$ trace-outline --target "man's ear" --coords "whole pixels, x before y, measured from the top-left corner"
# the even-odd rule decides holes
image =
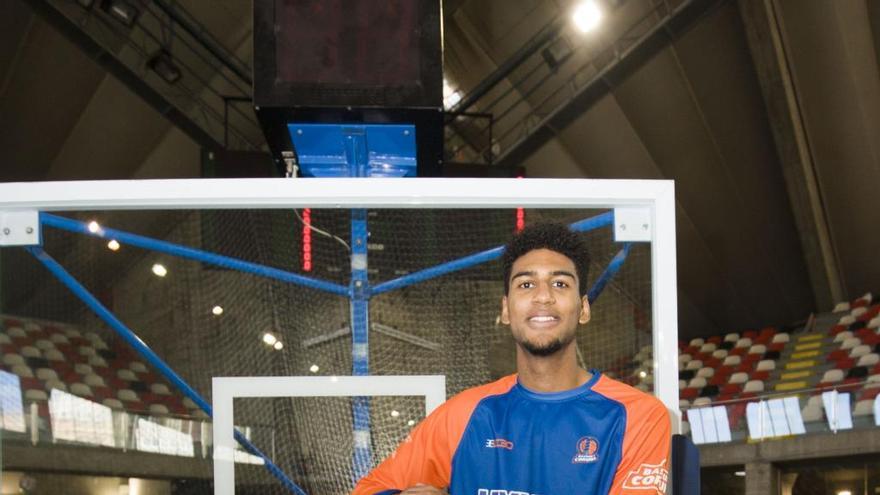
[[[589,322],[591,318],[591,310],[587,296],[583,296],[581,303],[581,310],[580,315],[578,321],[581,324],[585,324]]]
[[[502,324],[509,325],[510,323],[508,307],[508,300],[507,296],[503,296],[502,299],[500,320]]]

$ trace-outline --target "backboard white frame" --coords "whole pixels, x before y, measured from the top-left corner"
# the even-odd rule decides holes
[[[213,412],[214,474],[215,495],[234,495],[235,485],[234,453],[236,444],[234,437],[234,399],[239,398],[383,396],[420,396],[425,398],[425,412],[426,416],[446,400],[446,383],[444,375],[408,376],[383,376],[280,377],[213,377],[212,382]]]
[[[50,211],[74,211],[124,209],[236,209],[319,208],[602,208],[641,207],[649,209],[651,222],[649,226],[651,248],[654,369],[654,393],[671,413],[674,432],[680,432],[680,414],[678,402],[676,242],[674,182],[666,180],[525,179],[375,178],[311,179],[192,179],[10,183],[0,184],[0,212],[29,210]]]

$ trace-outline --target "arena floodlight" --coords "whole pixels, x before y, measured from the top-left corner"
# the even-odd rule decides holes
[[[138,9],[126,0],[103,0],[100,6],[102,10],[112,18],[123,25],[130,28],[135,24],[138,14],[139,14]]]
[[[572,16],[572,20],[580,32],[584,33],[591,32],[597,28],[603,17],[603,13],[595,1],[587,0],[577,6],[573,12]]]

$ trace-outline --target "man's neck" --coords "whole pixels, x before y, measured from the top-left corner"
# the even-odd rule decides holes
[[[573,389],[586,383],[593,375],[577,365],[576,350],[574,341],[564,349],[550,356],[534,356],[517,346],[517,369],[519,382],[528,389],[539,392],[558,392]]]

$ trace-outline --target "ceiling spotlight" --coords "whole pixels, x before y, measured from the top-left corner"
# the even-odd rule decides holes
[[[152,271],[156,276],[161,277],[165,277],[167,274],[167,269],[161,264],[157,263],[152,266]]]
[[[108,249],[112,251],[117,251],[121,248],[119,242],[114,239],[115,240],[110,240],[107,245]]]
[[[149,59],[147,66],[159,75],[164,80],[171,85],[176,82],[182,77],[182,73],[178,66],[173,61],[173,59],[170,53],[164,50],[160,50]]]
[[[90,221],[87,227],[90,233],[97,233],[100,229],[100,225],[95,221]]]
[[[399,417],[400,413],[400,412],[396,410],[392,410],[390,414],[393,417]]]
[[[841,490],[837,492],[837,495],[852,495],[852,492],[849,490]]]
[[[283,343],[280,341],[276,341],[274,345],[273,346],[274,349],[279,351],[283,349]]]
[[[576,7],[573,13],[572,19],[575,25],[581,32],[586,33],[595,29],[599,24],[602,18],[602,13],[595,1],[591,0],[586,0]]]
[[[212,314],[216,315],[217,316],[222,315],[224,310],[223,309],[221,306],[217,305],[212,308]]]
[[[414,426],[415,424],[415,420],[409,420],[407,423],[408,426]]]
[[[317,373],[318,372],[320,368],[319,367],[317,364],[313,364],[309,369],[309,371],[313,373]]]
[[[647,372],[645,371],[640,371],[639,373],[639,377],[641,378],[645,378],[647,376]]]
[[[133,26],[138,15],[138,9],[126,0],[103,0],[100,6],[103,11],[116,20],[127,27]]]
[[[745,477],[746,474],[745,471],[735,471],[735,476],[741,477]]]
[[[262,341],[266,344],[270,346],[274,345],[277,341],[277,339],[273,334],[266,332],[262,337]]]

